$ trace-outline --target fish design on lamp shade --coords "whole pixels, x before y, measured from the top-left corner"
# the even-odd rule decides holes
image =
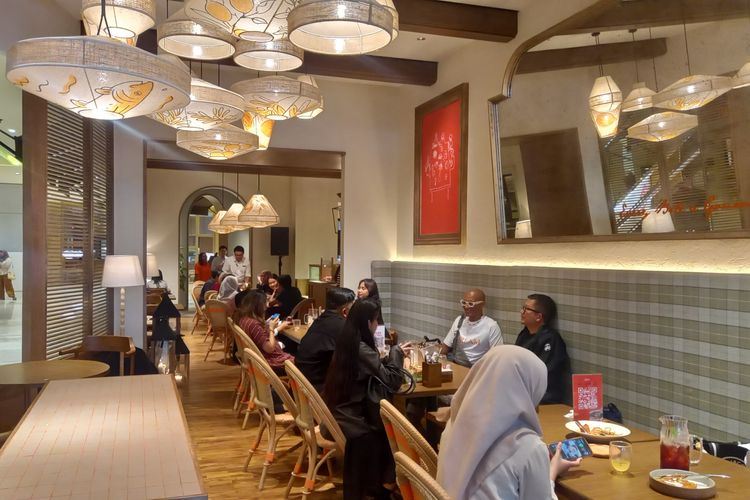
[[[69,75],[68,80],[64,86],[63,87],[62,91],[59,92],[60,95],[68,94],[73,86],[77,83],[77,78],[73,75]]]
[[[90,101],[74,100],[70,101],[73,105],[72,111],[80,113],[97,108],[96,102],[106,96],[110,96],[113,101],[104,108],[108,112],[123,116],[136,107],[146,99],[153,89],[153,82],[147,81],[135,82],[131,81],[121,83],[113,87],[102,87],[94,89],[95,93],[99,95]]]

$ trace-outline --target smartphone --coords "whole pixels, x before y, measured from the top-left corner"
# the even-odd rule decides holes
[[[592,455],[592,451],[583,437],[577,437],[562,441],[560,444],[561,448],[561,455],[564,460],[575,460],[579,458],[587,457]],[[554,455],[556,451],[557,443],[551,443],[549,446],[550,453]]]
[[[275,320],[279,319],[280,315],[280,313],[275,313],[269,317],[269,320]]]

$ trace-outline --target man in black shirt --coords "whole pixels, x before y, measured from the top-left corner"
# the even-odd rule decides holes
[[[521,322],[525,326],[518,336],[515,344],[533,352],[547,365],[548,377],[547,390],[541,402],[543,404],[563,403],[567,401],[569,394],[565,391],[569,387],[570,373],[570,363],[565,344],[559,332],[550,326],[556,316],[556,304],[549,296],[540,294],[531,294],[527,299],[521,310]]]
[[[295,359],[295,364],[317,390],[322,393],[323,388],[328,368],[335,350],[336,338],[343,328],[347,314],[355,299],[355,294],[351,289],[334,287],[327,290],[326,297],[326,309],[313,323],[306,334],[302,339],[298,347]]]

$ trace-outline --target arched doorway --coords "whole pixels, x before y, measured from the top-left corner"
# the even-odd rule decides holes
[[[238,231],[225,235],[218,235],[208,230],[206,226],[217,210],[225,210],[234,203],[245,203],[245,199],[236,192],[225,187],[213,186],[202,188],[194,192],[185,199],[180,210],[178,221],[179,226],[178,253],[178,302],[187,305],[189,309],[195,305],[189,295],[190,286],[193,281],[193,268],[200,252],[215,253],[220,245],[226,245],[230,250],[236,245],[242,245],[247,249],[251,249],[250,240],[250,230]]]

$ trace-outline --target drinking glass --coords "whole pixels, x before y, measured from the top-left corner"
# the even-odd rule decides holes
[[[301,325],[301,320],[297,319],[293,319],[292,321],[293,327],[296,330],[298,330]]]
[[[700,463],[701,457],[703,450],[703,438],[697,435],[690,434],[690,438],[689,459],[691,465],[696,465]]]
[[[631,465],[632,457],[632,446],[630,443],[623,441],[610,441],[609,448],[610,462],[612,467],[616,472],[623,473],[628,471]]]

